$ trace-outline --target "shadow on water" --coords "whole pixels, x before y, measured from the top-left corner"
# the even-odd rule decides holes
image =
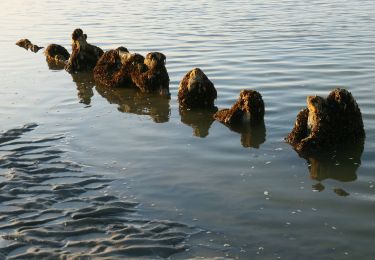
[[[56,143],[66,138],[62,135],[43,138],[31,138],[27,133],[33,131],[38,124],[29,124],[22,127],[6,131],[0,134],[0,193],[0,259],[95,259],[99,258],[114,259],[122,259],[132,257],[143,257],[148,259],[167,258],[173,254],[185,251],[186,247],[185,242],[186,238],[194,234],[201,234],[200,230],[175,222],[154,219],[150,220],[144,218],[136,211],[137,202],[126,200],[123,195],[119,195],[109,187],[114,180],[84,171],[81,165],[63,158],[64,151],[58,150]]]
[[[209,129],[214,121],[213,115],[217,110],[216,106],[215,108],[208,110],[192,110],[181,108],[179,109],[179,113],[181,117],[181,122],[193,128],[193,135],[199,137],[203,138],[209,135]]]
[[[354,144],[350,146],[346,145],[343,149],[333,155],[325,157],[325,159],[323,155],[321,158],[305,158],[307,161],[311,179],[318,181],[318,183],[313,185],[313,188],[318,191],[322,191],[325,188],[322,182],[327,179],[331,179],[336,180],[340,182],[351,182],[356,180],[357,176],[356,172],[361,164],[361,158],[363,151],[364,147],[364,143],[359,144]],[[342,196],[346,196],[350,194],[340,188],[338,188],[333,190],[337,195]]]
[[[141,93],[138,89],[132,88],[110,88],[96,85],[96,91],[103,97],[111,104],[117,104],[119,112],[130,113],[140,115],[146,115],[150,116],[155,123],[164,123],[169,121],[171,111],[169,101],[170,103],[170,98],[163,97],[157,94],[149,93]]]

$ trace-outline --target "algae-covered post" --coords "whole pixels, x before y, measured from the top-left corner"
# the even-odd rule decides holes
[[[87,43],[87,35],[83,33],[82,29],[75,29],[72,34],[72,53],[64,69],[71,73],[92,70],[96,64],[99,59],[104,53],[102,49],[96,46]]]
[[[264,122],[264,110],[265,112],[264,103],[262,97],[260,93],[254,90],[250,90],[246,89],[241,91],[239,97],[234,105],[229,109],[223,109],[215,113],[214,116],[215,119],[229,127],[233,131],[241,134],[241,143],[243,147],[250,147],[259,148],[260,144],[264,143],[266,136],[266,130]]]
[[[50,69],[56,69],[58,70],[63,69],[68,60],[70,56],[69,52],[63,46],[56,44],[51,44],[49,45],[48,45],[44,52],[44,54],[46,57],[46,61]]]
[[[214,108],[214,101],[217,97],[217,92],[213,84],[204,73],[201,69],[195,68],[187,73],[180,82],[178,90],[178,99],[180,106],[188,109],[197,108]]]
[[[151,52],[146,55],[144,60],[144,64],[141,66],[137,66],[132,69],[130,74],[132,80],[137,87],[143,92],[156,92],[164,96],[170,96],[169,88],[169,84],[170,80],[167,70],[165,66],[166,62],[166,57],[163,53],[157,52]]]
[[[63,46],[56,44],[51,44],[49,45],[48,45],[44,52],[44,53],[46,57],[47,61],[61,62],[65,62],[69,59],[70,55],[68,51]]]
[[[104,53],[104,54],[99,60],[94,69],[94,77],[96,82],[103,86],[115,88],[120,87],[137,87],[143,92],[156,92],[162,95],[165,95],[169,97],[169,76],[165,64],[166,57],[163,53],[157,52],[148,53],[145,59],[142,55],[135,53],[129,53],[125,47],[120,47],[115,50],[110,50]]]
[[[45,47],[41,47],[37,45],[31,43],[31,41],[27,39],[20,39],[20,40],[16,42],[16,45],[23,48],[27,50],[31,50],[32,52],[36,53],[41,49]]]
[[[231,126],[245,123],[246,124],[255,125],[263,121],[264,115],[264,103],[262,97],[260,93],[254,90],[242,90],[238,99],[234,105],[229,109],[223,109],[217,112],[214,116],[215,119],[229,126]]]
[[[123,47],[124,48],[119,48],[112,50],[106,51],[101,57],[98,61],[94,69],[94,78],[97,83],[102,86],[115,88],[120,87],[127,87],[132,85],[131,78],[129,72],[123,65],[122,60],[126,57],[131,57],[127,49]]]
[[[293,129],[286,138],[286,141],[291,144],[298,153],[304,156],[324,154],[336,151],[342,147],[352,144],[357,145],[363,143],[365,138],[365,134],[361,112],[357,103],[350,92],[345,89],[337,88],[330,93],[326,99],[318,96],[311,96],[307,97],[307,107],[299,112]]]

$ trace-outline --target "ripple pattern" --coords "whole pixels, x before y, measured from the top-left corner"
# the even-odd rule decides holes
[[[158,220],[147,220],[136,213],[137,202],[125,200],[117,196],[101,193],[113,180],[96,175],[89,175],[83,172],[80,165],[75,163],[61,160],[62,151],[52,145],[64,136],[56,136],[35,140],[28,140],[24,135],[36,128],[37,124],[29,124],[22,127],[6,131],[0,135],[0,150],[2,155],[0,159],[1,175],[0,187],[1,191],[0,200],[1,204],[0,231],[1,237],[0,258],[17,259],[84,259],[91,257],[107,257],[111,259],[135,256],[166,258],[173,254],[183,251],[187,248],[184,242],[189,235],[196,231],[186,225],[174,222]],[[58,181],[62,178],[66,180],[71,179],[70,183]]]

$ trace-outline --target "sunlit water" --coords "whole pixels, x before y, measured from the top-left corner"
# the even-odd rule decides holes
[[[18,258],[72,256],[170,258],[219,257],[251,259],[372,259],[374,255],[375,219],[374,205],[375,201],[375,91],[375,1],[369,1],[159,1],[7,1],[0,2],[1,39],[0,44],[0,118],[2,134],[0,138],[0,211],[0,258]],[[151,51],[162,51],[167,57],[171,96],[170,100],[129,90],[111,91],[95,85],[90,75],[70,75],[64,71],[49,70],[42,52],[34,54],[14,45],[19,38],[29,38],[33,43],[44,46],[54,42],[70,49],[70,32],[79,27],[87,33],[89,42],[107,50],[121,45],[144,55]],[[352,91],[362,111],[366,133],[364,152],[353,157],[335,158],[328,162],[310,161],[301,158],[282,140],[292,128],[298,111],[304,107],[307,95],[326,95],[338,85]],[[219,108],[232,106],[243,88],[257,89],[262,95],[266,106],[265,125],[244,136],[212,120],[209,113],[180,113],[176,99],[178,85],[185,73],[195,67],[200,67],[214,83],[218,93],[216,104]]]

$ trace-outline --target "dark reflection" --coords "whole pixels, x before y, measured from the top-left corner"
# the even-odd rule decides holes
[[[262,119],[262,121],[255,125],[243,124],[239,125],[227,126],[229,129],[241,135],[241,143],[244,148],[255,148],[259,149],[260,145],[264,143],[266,139],[266,129],[264,121]]]
[[[73,82],[76,84],[77,88],[77,95],[79,99],[79,102],[84,104],[86,105],[90,105],[91,101],[91,99],[94,95],[93,88],[95,84],[92,72],[81,72],[79,73],[72,73],[71,75],[73,79]],[[64,61],[58,60],[54,60],[46,58],[46,61],[48,66],[50,70],[63,70],[65,65]]]
[[[150,93],[141,93],[138,89],[132,88],[110,88],[96,85],[96,90],[102,97],[106,98],[109,103],[118,105],[118,110],[121,112],[131,113],[141,115],[148,115],[152,118],[154,122],[161,123],[168,122],[170,115],[170,111],[169,98],[161,96],[156,94]]]
[[[313,190],[315,191],[319,191],[320,192],[324,190],[325,189],[324,184],[323,186],[320,182],[318,183],[317,183],[313,185],[312,186]]]
[[[324,186],[321,182],[327,179],[333,179],[342,182],[349,182],[354,181],[358,178],[356,172],[359,167],[361,163],[361,158],[363,151],[364,147],[364,143],[361,143],[349,146],[347,144],[340,152],[336,152],[335,154],[330,156],[326,155],[326,157],[322,156],[319,158],[306,158],[307,161],[311,179],[318,181],[319,183],[313,185],[313,189],[319,191],[324,190]],[[335,188],[334,191],[337,195],[342,196],[348,196],[349,194],[344,190],[340,188]]]
[[[346,182],[355,181],[357,178],[356,172],[359,167],[361,163],[361,157],[363,150],[363,144],[350,147],[344,149],[330,157],[317,159],[315,158],[307,158],[309,165],[310,177],[315,180],[320,181],[327,179],[332,179],[337,180],[342,182]]]
[[[337,195],[341,196],[345,196],[345,197],[351,194],[349,194],[349,193],[344,190],[340,188],[335,188],[334,191]]]
[[[217,108],[216,107],[209,109],[195,109],[193,110],[180,107],[179,109],[179,113],[181,117],[181,122],[193,128],[193,132],[194,136],[200,137],[203,138],[209,135],[209,129],[210,128],[214,120],[215,120],[213,116],[217,110]]]
[[[91,99],[94,95],[93,88],[95,84],[92,73],[79,72],[81,73],[75,73],[71,74],[72,77],[77,87],[77,94],[80,101],[80,103],[82,103],[86,105],[90,105],[91,101]]]

